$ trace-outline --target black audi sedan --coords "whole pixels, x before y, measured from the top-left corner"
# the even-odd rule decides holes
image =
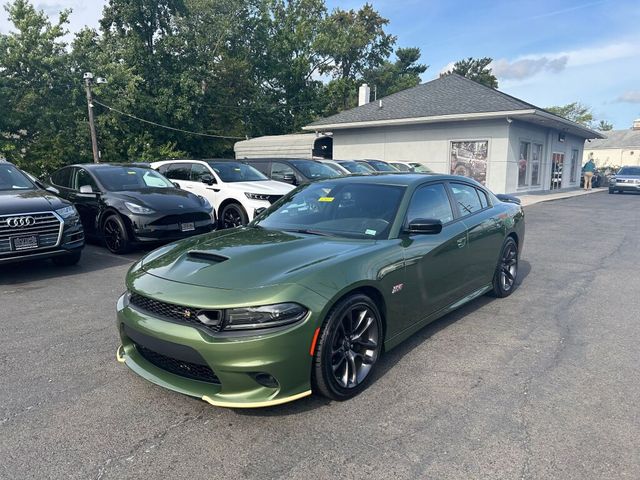
[[[215,225],[215,213],[210,204],[205,198],[180,189],[159,173],[147,166],[140,164],[79,164],[65,167],[50,175],[50,184],[60,191],[60,195],[73,203],[77,209],[87,235],[102,240],[111,252],[121,254],[130,251],[132,247],[142,244],[164,243],[213,230]]]
[[[77,211],[71,203],[56,196],[38,186],[23,172],[11,163],[0,161],[0,265],[12,262],[35,259],[51,258],[54,263],[60,265],[74,265],[80,260],[84,242],[84,235]]]

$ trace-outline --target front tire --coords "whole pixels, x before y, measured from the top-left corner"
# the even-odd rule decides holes
[[[376,305],[368,296],[361,294],[354,294],[338,302],[330,311],[322,327],[314,355],[312,373],[312,384],[315,391],[333,400],[343,401],[353,397],[366,388],[371,378],[382,349],[383,341],[383,334],[381,317]]]
[[[229,228],[233,228],[246,225],[248,222],[248,215],[242,206],[236,203],[231,203],[226,205],[220,212],[219,216],[221,228],[225,229]]]
[[[82,251],[78,250],[67,254],[55,257],[51,259],[53,263],[57,266],[62,266],[64,267],[76,265],[79,261],[81,257]]]
[[[493,295],[499,298],[503,298],[509,296],[515,288],[515,284],[517,276],[518,266],[518,248],[515,240],[511,237],[507,237],[501,249],[500,255],[493,279]]]
[[[105,244],[112,253],[119,254],[125,254],[131,250],[131,242],[130,242],[126,227],[122,219],[118,215],[114,214],[107,217],[103,223],[102,233]]]

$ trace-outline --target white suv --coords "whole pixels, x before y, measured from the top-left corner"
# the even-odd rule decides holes
[[[266,176],[248,164],[237,161],[219,160],[168,160],[150,163],[152,167],[183,189],[205,197],[213,206],[217,212],[221,228],[229,228],[245,225],[255,217],[256,211],[266,208],[294,188],[292,185],[268,179]]]

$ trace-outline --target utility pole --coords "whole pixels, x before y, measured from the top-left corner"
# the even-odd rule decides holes
[[[83,76],[85,81],[86,93],[88,108],[88,114],[91,137],[92,145],[93,157],[94,163],[99,163],[99,154],[94,119],[93,111],[92,94],[91,87],[93,83],[93,74],[90,72],[86,72]]]

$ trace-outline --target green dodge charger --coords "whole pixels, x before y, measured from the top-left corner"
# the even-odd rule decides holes
[[[336,178],[299,187],[270,207],[245,227],[196,236],[156,249],[131,267],[126,280],[127,290],[117,302],[117,323],[122,343],[116,358],[140,376],[156,384],[225,407],[260,407],[285,403],[315,393],[337,400],[352,398],[366,387],[383,352],[391,349],[429,323],[485,293],[504,298],[514,290],[525,229],[523,209],[512,201],[503,201],[474,180],[456,176],[411,174]]]

